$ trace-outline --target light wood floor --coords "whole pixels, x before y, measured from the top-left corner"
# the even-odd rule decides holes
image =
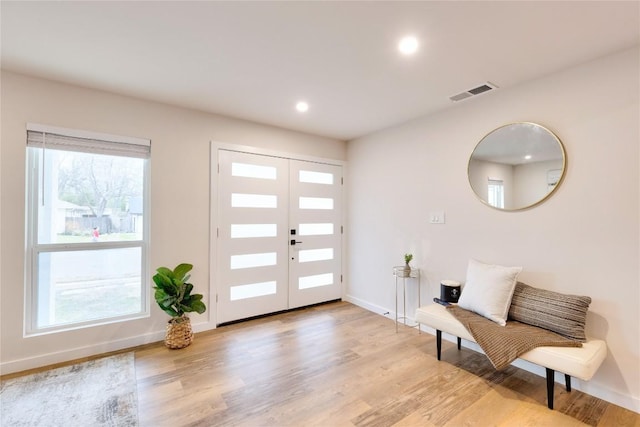
[[[191,346],[180,350],[169,350],[159,343],[134,348],[140,423],[141,427],[184,426],[294,426],[298,427],[385,426],[640,426],[640,415],[575,390],[569,393],[558,383],[555,389],[555,410],[546,409],[546,379],[513,367],[497,373],[483,355],[467,349],[457,350],[455,344],[443,341],[442,362],[436,359],[435,337],[401,325],[397,334],[392,320],[345,302],[337,302],[227,326],[197,335]],[[3,376],[4,379],[44,370],[40,369]],[[74,363],[97,357],[92,357],[67,363]]]
[[[603,426],[640,426],[640,415],[575,390],[568,394],[560,384],[556,384],[555,411],[546,408],[546,384],[543,378],[514,367],[497,373],[483,355],[467,349],[458,351],[453,343],[443,342],[442,362],[436,361],[435,337],[404,326],[396,333],[393,321],[345,302],[338,302],[227,326],[197,335],[191,347],[180,350],[168,350],[159,343],[135,350],[140,420],[142,426],[568,426],[582,425]]]

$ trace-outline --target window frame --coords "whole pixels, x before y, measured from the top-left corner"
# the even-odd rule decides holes
[[[49,147],[39,148],[27,145],[26,150],[27,169],[26,180],[25,278],[24,320],[23,336],[28,337],[79,329],[149,317],[150,313],[150,284],[149,261],[150,227],[150,183],[151,141],[147,139],[128,137],[28,123],[26,131],[60,135],[66,137],[100,141],[111,144],[127,144],[147,147],[148,153],[144,158],[143,168],[142,213],[142,238],[138,240],[126,241],[62,243],[38,243],[39,225],[40,192],[43,181],[39,168],[43,151]],[[140,248],[140,298],[141,308],[139,312],[116,316],[48,326],[38,326],[39,274],[39,258],[41,253],[56,253],[78,251],[89,251],[127,248]],[[98,150],[85,149],[68,151],[95,154],[106,154]],[[122,157],[128,157],[122,154],[113,154]]]
[[[489,177],[488,179],[487,194],[488,192],[487,203],[491,206],[496,207],[494,208],[504,209],[505,202],[504,193],[504,180],[497,178],[493,178]],[[495,198],[495,204],[490,202]]]

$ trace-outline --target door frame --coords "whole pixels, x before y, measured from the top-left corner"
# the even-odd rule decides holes
[[[341,299],[345,299],[348,281],[346,249],[347,245],[346,235],[347,219],[347,183],[345,179],[347,168],[347,161],[340,160],[267,149],[259,147],[220,142],[211,140],[210,145],[210,187],[209,210],[210,214],[209,253],[209,278],[208,325],[210,330],[217,327],[218,312],[217,307],[218,284],[220,280],[217,254],[219,218],[219,190],[219,176],[218,172],[219,158],[219,150],[224,150],[296,160],[333,165],[342,167],[343,181],[341,199],[342,212],[341,217],[343,228],[341,235],[341,260],[342,276]]]

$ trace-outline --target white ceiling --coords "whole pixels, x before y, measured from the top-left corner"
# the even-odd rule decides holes
[[[156,2],[15,2],[1,1],[1,64],[3,69],[225,115],[339,139],[348,140],[452,106],[449,97],[488,81],[504,88],[640,44],[640,3],[636,1],[501,2],[464,1],[392,2]],[[412,34],[419,38],[420,49],[413,57],[402,57],[395,48],[401,36]],[[293,105],[303,98],[311,107],[304,116],[296,112]]]

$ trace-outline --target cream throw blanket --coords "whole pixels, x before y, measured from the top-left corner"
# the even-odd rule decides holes
[[[537,347],[546,346],[573,347],[582,347],[581,343],[561,336],[548,330],[515,321],[508,321],[504,327],[479,315],[453,305],[447,307],[455,318],[462,323],[485,353],[495,368],[499,370],[506,368],[513,361],[523,354]]]

